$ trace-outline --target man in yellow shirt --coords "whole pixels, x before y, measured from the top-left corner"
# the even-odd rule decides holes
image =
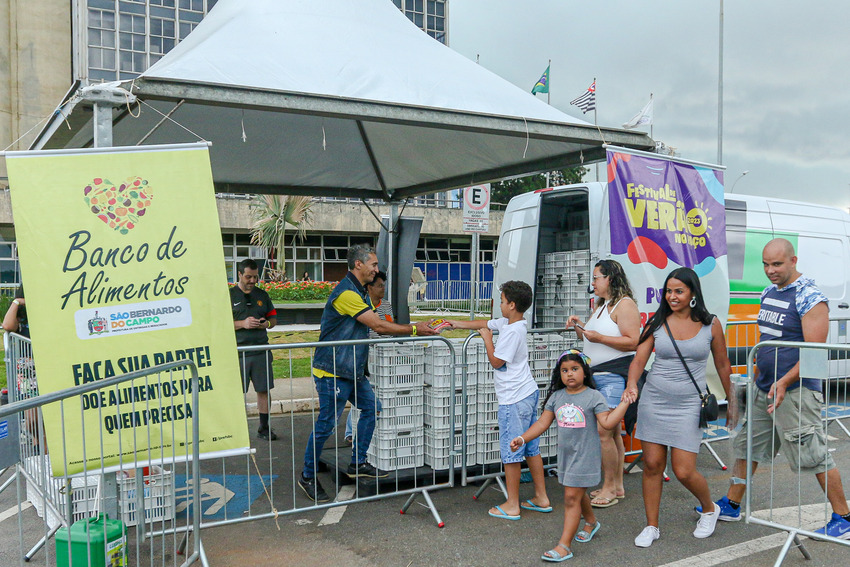
[[[302,473],[298,483],[311,500],[322,503],[331,500],[316,477],[316,464],[325,442],[332,432],[347,402],[351,403],[361,411],[357,432],[357,441],[347,473],[350,478],[364,477],[377,478],[387,475],[366,462],[366,453],[374,433],[377,400],[365,373],[368,356],[368,332],[370,328],[382,335],[431,335],[436,334],[425,321],[412,325],[400,325],[378,317],[373,310],[365,285],[373,281],[378,271],[378,263],[375,251],[368,245],[362,244],[349,247],[347,258],[349,271],[333,290],[323,311],[319,341],[365,340],[360,345],[317,347],[313,360],[313,374],[320,405],[319,414],[307,443]]]

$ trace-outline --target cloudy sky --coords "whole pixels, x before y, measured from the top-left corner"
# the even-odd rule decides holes
[[[529,91],[551,60],[551,104],[566,113],[592,121],[592,113],[584,115],[568,102],[582,93],[596,77],[598,123],[617,128],[639,111],[654,93],[654,138],[674,147],[683,158],[717,163],[719,0],[449,0],[450,47],[510,81]],[[750,172],[736,183],[735,192],[818,202],[846,208],[850,206],[850,39],[847,26],[850,21],[850,3],[846,0],[816,0],[804,3],[787,0],[724,0],[724,97],[723,156],[728,190],[745,169]]]

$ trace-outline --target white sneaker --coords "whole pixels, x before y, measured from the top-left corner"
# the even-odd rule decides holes
[[[693,533],[694,537],[699,538],[706,538],[710,536],[714,533],[717,521],[720,515],[720,507],[714,504],[714,511],[700,514],[700,518],[697,523],[697,527]]]
[[[639,535],[635,538],[634,542],[637,547],[647,548],[651,546],[654,541],[660,539],[660,529],[654,526],[646,526]]]

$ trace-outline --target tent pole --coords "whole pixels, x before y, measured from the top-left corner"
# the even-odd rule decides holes
[[[124,95],[108,88],[104,89],[93,89],[89,86],[84,92],[84,98],[94,103],[94,118],[93,122],[94,132],[93,146],[97,148],[113,146],[113,107],[124,102]],[[113,518],[119,517],[118,494],[117,480],[115,475],[102,474],[100,479],[102,492],[101,503],[104,513]]]
[[[388,257],[386,289],[385,296],[389,298],[393,297],[394,276],[397,260],[395,256],[397,234],[399,219],[398,201],[392,201],[390,204],[390,214],[388,230]]]

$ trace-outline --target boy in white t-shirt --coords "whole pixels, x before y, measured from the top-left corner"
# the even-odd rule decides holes
[[[507,281],[500,288],[502,318],[488,321],[482,320],[465,321],[459,320],[449,321],[453,328],[478,330],[484,342],[489,360],[494,369],[494,384],[499,406],[498,414],[500,438],[501,459],[504,464],[508,500],[503,504],[490,509],[489,515],[500,519],[519,520],[521,509],[547,513],[553,511],[545,489],[543,464],[537,439],[528,442],[514,452],[510,450],[510,441],[525,432],[537,419],[537,410],[539,391],[528,365],[527,324],[523,315],[532,303],[532,290],[527,283],[519,281]],[[535,493],[534,498],[519,503],[519,489],[522,460],[527,462],[532,476]],[[498,344],[494,346],[493,331],[499,332]]]

